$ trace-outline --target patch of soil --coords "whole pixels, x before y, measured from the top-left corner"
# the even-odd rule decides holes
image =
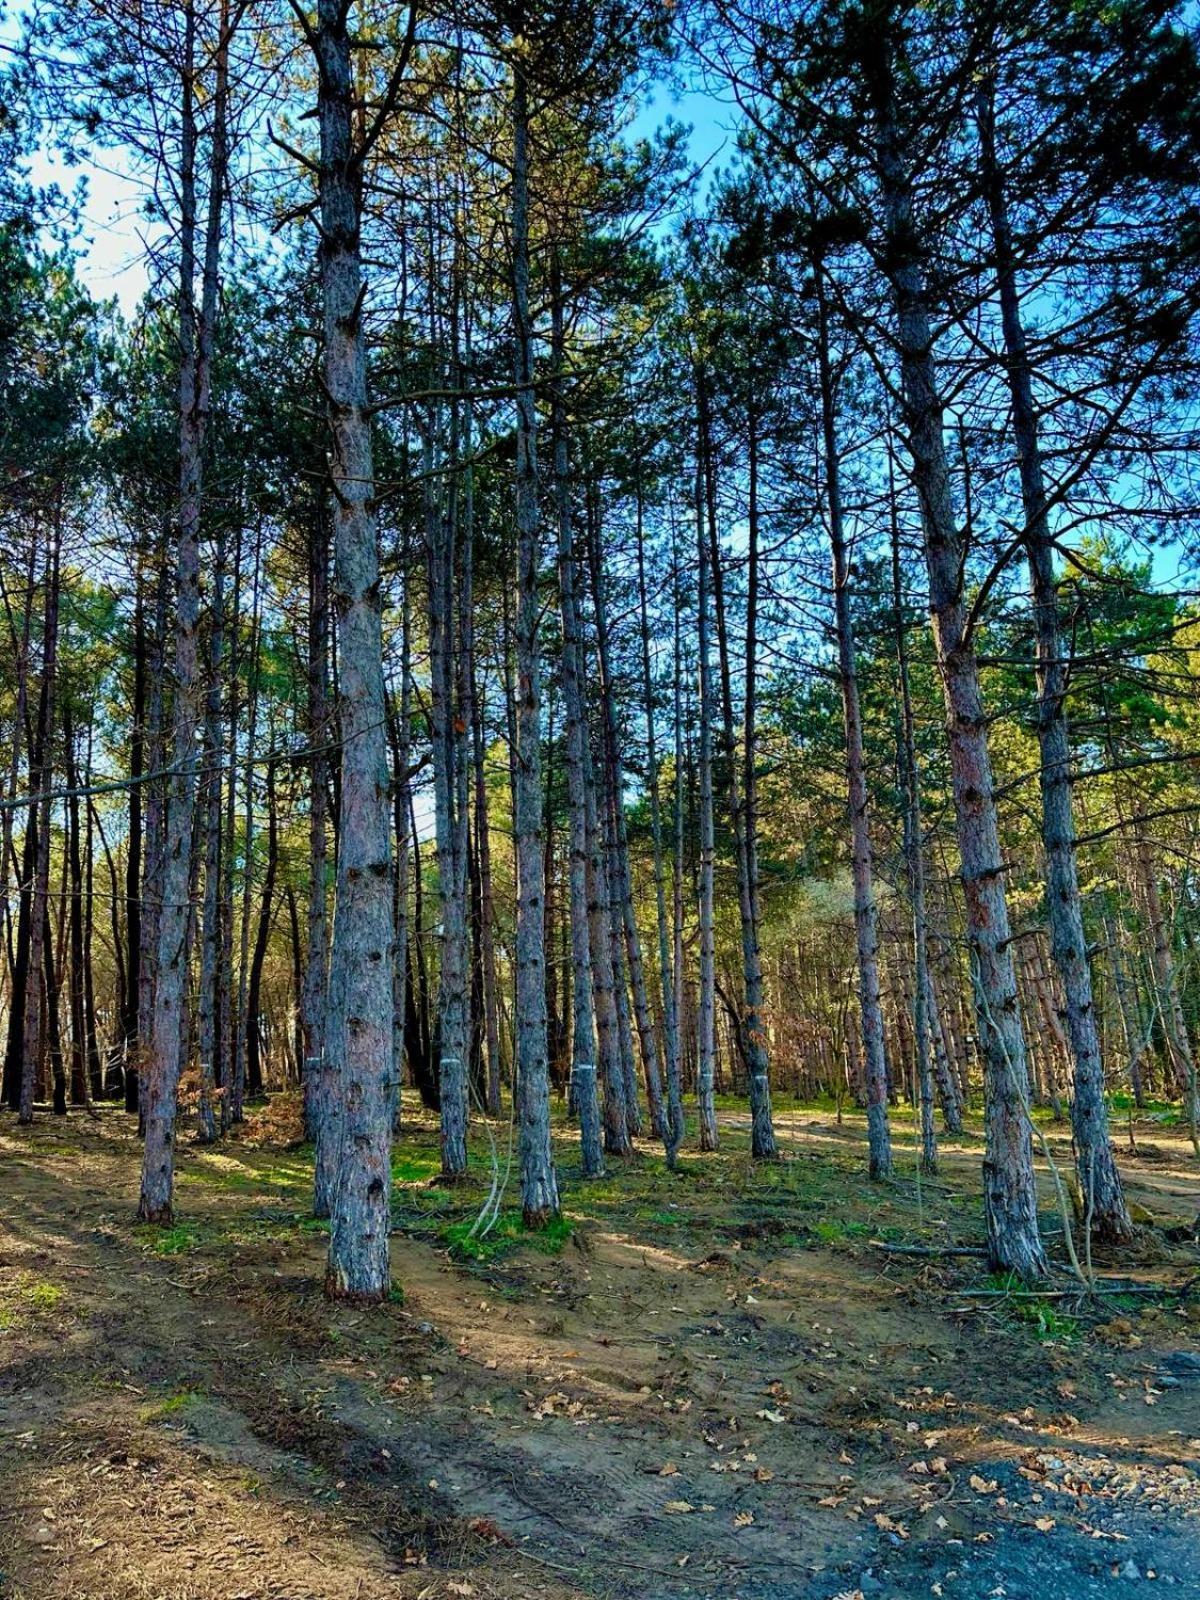
[[[399,1193],[393,1267],[404,1301],[368,1313],[327,1306],[320,1293],[325,1239],[305,1221],[306,1156],[288,1145],[289,1119],[277,1108],[270,1128],[214,1151],[181,1151],[180,1226],[164,1237],[131,1222],[139,1150],[123,1116],[0,1126],[0,1595],[39,1600],[445,1597],[718,1596],[723,1600],[830,1600],[839,1596],[1124,1596],[1153,1581],[1181,1600],[1200,1596],[1200,1360],[1195,1297],[1021,1298],[989,1284],[978,1261],[937,1251],[974,1242],[976,1147],[948,1151],[939,1185],[866,1185],[848,1126],[781,1114],[785,1162],[765,1173],[746,1161],[738,1116],[729,1117],[725,1152],[670,1179],[647,1151],[603,1186],[566,1188],[577,1231],[559,1256],[526,1249],[489,1263],[458,1264],[439,1237],[442,1200]],[[1129,1172],[1131,1192],[1145,1208],[1195,1215],[1200,1186],[1184,1152]],[[1195,1276],[1196,1247],[1158,1228],[1143,1254],[1163,1287]],[[879,1247],[880,1233],[931,1253],[905,1256]],[[405,1155],[432,1136],[420,1126],[406,1134]],[[471,1190],[455,1196],[453,1216],[471,1214]]]

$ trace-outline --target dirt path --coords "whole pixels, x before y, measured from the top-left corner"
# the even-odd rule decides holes
[[[563,1251],[463,1265],[415,1226],[396,1234],[394,1262],[404,1301],[369,1315],[329,1309],[319,1295],[324,1239],[303,1221],[304,1156],[247,1143],[183,1157],[180,1228],[165,1240],[135,1227],[129,1217],[138,1150],[122,1117],[0,1130],[0,1594],[39,1600],[238,1600],[405,1596],[717,1596],[749,1600],[870,1595],[1119,1597],[1156,1583],[1179,1598],[1200,1596],[1200,1322],[1195,1303],[1132,1302],[1077,1324],[1057,1302],[994,1301],[974,1261],[889,1255],[862,1236],[957,1238],[975,1215],[958,1186],[976,1156],[963,1149],[942,1187],[884,1195],[850,1176],[849,1130],[797,1117],[784,1167],[753,1175],[736,1150],[665,1188],[652,1162],[571,1202],[589,1207]],[[1135,1171],[1140,1204],[1183,1218],[1200,1208],[1200,1187],[1173,1146]],[[1146,1238],[1143,1273],[1182,1283],[1195,1268],[1195,1245],[1163,1239]],[[432,1204],[424,1179],[401,1179],[397,1218]]]

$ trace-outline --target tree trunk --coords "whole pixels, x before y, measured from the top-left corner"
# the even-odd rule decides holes
[[[888,1113],[888,1067],[880,992],[877,909],[875,904],[869,810],[855,644],[850,598],[850,567],[843,522],[839,456],[836,431],[836,401],[822,263],[814,262],[818,320],[818,357],[824,451],[824,469],[832,568],[839,679],[843,713],[860,1013],[864,1061],[870,1178],[886,1179],[893,1169]],[[918,1005],[923,1006],[924,990],[917,984]]]
[[[985,1141],[984,1186],[989,1255],[993,1267],[1031,1278],[1045,1274],[1046,1260],[1038,1230],[1025,1046],[1018,1006],[999,831],[977,657],[968,624],[963,590],[965,547],[954,512],[921,244],[917,231],[896,121],[891,40],[883,39],[873,62],[878,154],[890,281],[895,307],[905,425],[914,482],[920,501],[935,641],[945,701],[958,838],[981,1053],[985,1071]]]
[[[588,506],[588,548],[596,628],[605,758],[613,822],[615,883],[620,927],[623,938],[652,1130],[656,1136],[669,1143],[670,1135],[664,1108],[656,1031],[648,997],[643,956],[635,914],[624,803],[624,765],[620,757],[621,733],[618,722],[615,686],[610,656],[603,549],[599,514],[593,503]],[[628,1110],[637,1105],[635,1094],[629,1098]]]
[[[201,300],[198,316],[194,292],[196,219],[196,25],[194,5],[188,0],[181,123],[179,335],[181,355],[179,385],[179,535],[177,548],[172,767],[166,791],[162,901],[159,913],[157,971],[150,1053],[142,1098],[146,1132],[138,1217],[147,1222],[167,1224],[172,1221],[175,1125],[179,1080],[183,1064],[196,774],[196,733],[200,718],[201,671],[199,653],[201,503],[204,452],[211,401],[211,368],[218,300],[219,249],[226,166],[225,116],[229,30],[224,6],[221,13]]]
[[[49,914],[50,839],[53,719],[57,656],[61,543],[61,505],[52,511],[46,567],[46,597],[43,642],[42,678],[36,732],[36,748],[31,752],[30,773],[37,823],[33,868],[23,1026],[19,1114],[20,1124],[32,1122],[36,1082],[42,1053],[42,986],[48,949],[46,938]],[[52,987],[47,990],[47,1006],[54,1004]]]
[[[569,823],[569,907],[573,996],[571,1098],[579,1119],[583,1176],[601,1176],[604,1170],[597,1075],[593,988],[589,927],[587,803],[585,791],[585,744],[587,733],[576,589],[574,539],[571,519],[569,446],[562,372],[564,357],[562,289],[556,275],[552,304],[554,379],[552,406],[555,499],[558,531],[558,562]]]
[[[250,965],[245,1020],[247,1052],[246,1081],[248,1093],[258,1099],[266,1090],[261,1058],[262,1034],[260,1018],[262,976],[274,911],[274,894],[278,868],[278,822],[276,796],[276,761],[272,758],[267,764],[266,787],[268,815],[267,856],[254,949]]]
[[[984,184],[992,229],[1015,443],[1017,450],[1036,635],[1042,836],[1046,859],[1046,899],[1053,959],[1063,988],[1065,1020],[1073,1066],[1072,1124],[1078,1173],[1086,1211],[1096,1235],[1107,1243],[1126,1242],[1133,1232],[1109,1131],[1103,1068],[1079,887],[1071,787],[1071,750],[1065,707],[1068,674],[1059,616],[1053,550],[1034,398],[1016,275],[1016,259],[1006,194],[997,158],[992,88],[987,84],[980,89],[977,102]]]
[[[220,1038],[220,967],[222,904],[223,745],[221,677],[224,649],[225,532],[222,522],[217,531],[204,729],[205,757],[208,769],[201,784],[201,822],[204,839],[204,876],[199,1003],[199,1052],[200,1086],[197,1113],[197,1142],[205,1146],[217,1141],[216,1084],[225,1075],[217,1070],[217,1051]]]
[[[685,1132],[682,1105],[678,1015],[671,961],[671,931],[667,913],[665,865],[654,704],[640,472],[637,482],[637,554],[643,700],[646,720],[647,788],[650,806],[658,945],[659,981],[662,1007],[667,1105],[663,1133],[668,1168],[674,1169],[678,1150]]]
[[[757,860],[757,846],[750,841],[739,778],[732,690],[729,631],[724,596],[723,563],[717,516],[717,484],[707,383],[701,371],[698,384],[698,414],[708,530],[709,577],[716,621],[726,788],[734,836],[742,952],[743,1010],[737,1018],[740,1048],[745,1056],[751,1114],[751,1155],[756,1159],[775,1159],[778,1154],[771,1112],[769,1066],[763,1010],[763,985],[758,923],[757,890],[751,867]],[[759,521],[757,489],[758,451],[752,422],[750,443],[748,525],[753,601],[748,611],[748,645],[751,658],[756,648]],[[754,696],[749,688],[750,717],[748,751],[753,743]],[[751,680],[753,661],[747,661],[747,682]]]
[[[329,748],[334,735],[330,717],[328,674],[329,632],[329,568],[327,486],[322,482],[314,497],[309,528],[309,591],[307,680],[309,843],[309,871],[306,942],[300,1002],[302,1041],[302,1084],[305,1137],[318,1143],[317,1131],[325,1109],[321,1098],[328,967],[328,896],[327,892]],[[331,1163],[314,1175],[314,1216],[329,1216]],[[330,1146],[325,1142],[321,1152],[328,1157]]]
[[[333,602],[337,613],[341,759],[336,891],[325,1046],[334,1078],[322,1136],[334,1139],[337,1154],[325,1291],[332,1298],[363,1304],[381,1301],[389,1295],[390,1167],[393,1084],[393,919],[385,697],[373,455],[362,310],[365,291],[361,257],[362,154],[354,142],[355,100],[347,0],[319,0],[316,45],[321,154],[319,176],[321,224],[320,270],[324,316],[324,379],[328,402],[335,558]]]
[[[697,527],[699,692],[700,882],[699,927],[700,949],[700,988],[697,1029],[697,1092],[701,1150],[714,1152],[719,1145],[714,1096],[715,1040],[714,817],[713,778],[713,697],[709,639],[710,625],[710,548],[705,529],[705,464],[703,456],[703,432],[702,428],[696,463],[696,515]]]
[[[540,761],[539,563],[537,419],[533,378],[533,338],[529,302],[529,112],[526,67],[518,51],[513,56],[512,268],[515,378],[517,395],[516,488],[517,554],[517,728],[515,822],[518,887],[516,948],[517,1088],[522,1207],[526,1227],[541,1227],[559,1212],[559,1199],[550,1138],[543,899],[543,802]]]

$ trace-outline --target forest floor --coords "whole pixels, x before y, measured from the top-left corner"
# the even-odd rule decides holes
[[[640,1596],[767,1600],[905,1596],[1066,1600],[1147,1593],[1200,1598],[1200,1170],[1176,1130],[1145,1122],[1123,1164],[1141,1225],[1136,1247],[1097,1269],[1105,1293],[1083,1300],[1064,1275],[1053,1294],[1024,1299],[989,1277],[980,1258],[941,1252],[981,1243],[977,1133],[946,1147],[940,1181],[916,1185],[910,1137],[892,1184],[865,1181],[861,1121],[822,1110],[780,1109],[781,1162],[752,1168],[743,1114],[724,1108],[720,1155],[685,1154],[674,1177],[648,1143],[603,1181],[581,1186],[569,1129],[558,1130],[567,1227],[533,1245],[507,1214],[484,1246],[466,1236],[490,1182],[486,1141],[478,1141],[467,1186],[439,1187],[436,1127],[414,1111],[395,1158],[394,1303],[369,1313],[329,1307],[320,1294],[325,1238],[306,1213],[312,1153],[293,1143],[295,1106],[281,1096],[218,1149],[181,1146],[177,1226],[165,1234],[134,1223],[139,1146],[121,1112],[0,1123],[0,1595],[13,1600],[573,1600]],[[1062,1242],[1053,1186],[1044,1171],[1045,1228]],[[1058,1161],[1070,1165],[1064,1129],[1046,1129]]]

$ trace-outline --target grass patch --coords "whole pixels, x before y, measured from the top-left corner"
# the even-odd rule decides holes
[[[24,1323],[48,1316],[57,1309],[65,1298],[66,1291],[60,1286],[45,1280],[29,1280],[23,1276],[14,1284],[5,1286],[0,1304],[0,1331],[10,1331]]]
[[[137,1231],[142,1240],[147,1243],[155,1255],[172,1256],[184,1254],[196,1248],[202,1241],[202,1233],[198,1224],[187,1222],[176,1222],[168,1228],[159,1228],[152,1224],[141,1224]]]
[[[192,1401],[199,1397],[199,1391],[191,1389],[184,1389],[143,1406],[139,1411],[139,1418],[144,1423],[160,1421],[176,1416],[185,1411]]]
[[[545,1255],[560,1254],[573,1233],[573,1224],[561,1215],[552,1219],[543,1229],[525,1229],[519,1212],[504,1212],[487,1235],[471,1235],[474,1219],[452,1223],[439,1230],[439,1236],[455,1258],[466,1261],[487,1262],[498,1260],[522,1247],[532,1248]]]
[[[1039,1342],[1071,1344],[1080,1336],[1080,1323],[1077,1318],[1061,1311],[1054,1302],[1030,1294],[1017,1273],[991,1273],[988,1282],[991,1287],[1013,1298],[1003,1303],[1003,1310],[1009,1321],[1032,1332]]]

